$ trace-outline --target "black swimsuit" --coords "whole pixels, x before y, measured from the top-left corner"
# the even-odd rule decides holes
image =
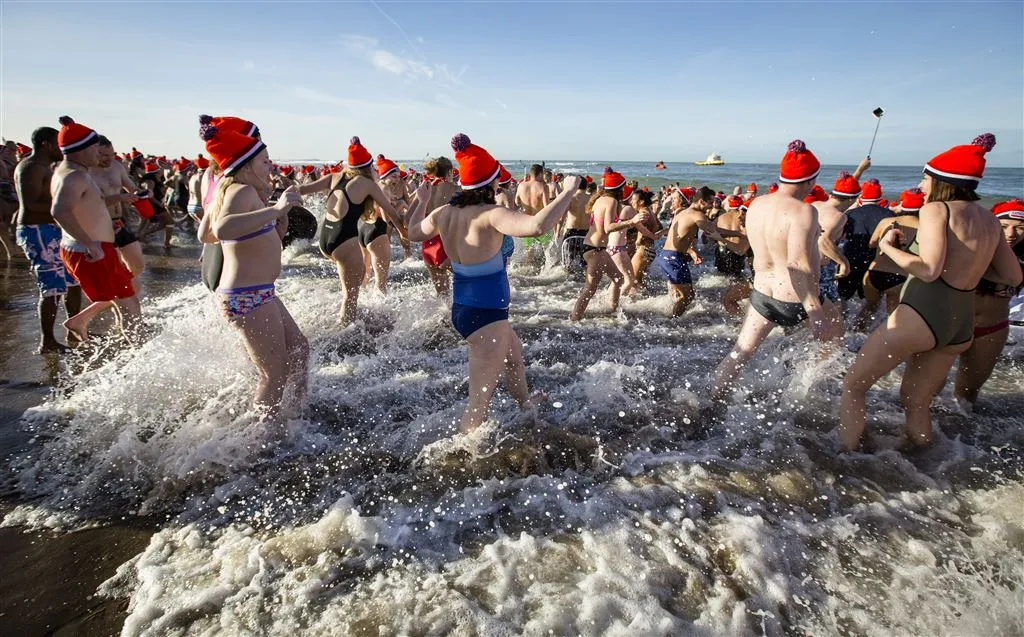
[[[368,247],[373,241],[382,236],[387,235],[387,231],[388,225],[386,221],[378,218],[375,222],[371,223],[359,219],[358,224],[358,230],[360,241],[363,247]]]
[[[330,256],[340,246],[347,241],[359,236],[358,222],[363,213],[367,202],[354,203],[350,198],[345,187],[350,180],[343,176],[336,186],[328,192],[328,198],[336,191],[340,191],[348,203],[348,209],[343,217],[338,220],[332,220],[325,216],[320,225],[319,247],[325,255]]]

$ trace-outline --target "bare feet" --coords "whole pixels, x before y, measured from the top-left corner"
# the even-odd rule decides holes
[[[520,404],[520,409],[525,411],[536,408],[547,402],[548,397],[546,393],[541,391],[537,391],[530,395],[524,402]]]
[[[62,353],[70,351],[71,348],[56,341],[43,342],[36,351],[37,354]]]
[[[64,328],[68,330],[69,345],[73,339],[79,343],[83,343],[87,341],[89,337],[87,327],[87,323],[77,323],[73,318],[67,320],[62,324]]]

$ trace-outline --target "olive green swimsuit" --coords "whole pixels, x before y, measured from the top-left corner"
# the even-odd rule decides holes
[[[926,282],[910,274],[901,292],[900,304],[908,306],[919,314],[931,331],[935,339],[934,349],[969,342],[973,337],[975,290],[962,290],[951,286],[940,277],[932,282]],[[906,251],[919,256],[919,248],[916,236]],[[946,204],[948,224],[949,208]]]

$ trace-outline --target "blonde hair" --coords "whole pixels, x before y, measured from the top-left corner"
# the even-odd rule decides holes
[[[221,178],[217,185],[217,190],[213,205],[213,209],[207,213],[212,215],[211,219],[215,219],[220,215],[224,202],[228,188],[235,183],[252,187],[259,195],[261,186],[265,188],[266,184],[260,184],[256,183],[250,162],[237,171],[234,175],[226,175]]]

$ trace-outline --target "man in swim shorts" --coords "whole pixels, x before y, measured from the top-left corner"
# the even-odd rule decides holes
[[[587,183],[581,179],[577,192],[573,195],[567,213],[556,228],[556,233],[563,238],[560,249],[561,265],[569,272],[573,274],[582,273],[584,263],[583,258],[584,242],[589,226],[589,216],[586,209],[590,196],[587,191]]]
[[[689,207],[676,213],[671,222],[664,247],[657,257],[655,263],[667,277],[673,317],[683,314],[693,299],[692,277],[687,263],[693,260],[691,255],[699,230],[716,240],[722,240],[723,233],[733,235],[724,231],[720,232],[705,214],[710,208],[714,193],[710,188],[703,187],[694,192]]]
[[[775,326],[793,327],[809,320],[814,337],[821,340],[834,338],[839,313],[830,301],[820,301],[818,293],[820,262],[818,240],[821,232],[815,208],[802,200],[814,186],[821,164],[799,139],[789,144],[780,166],[780,180],[782,184],[777,192],[757,198],[748,208],[746,222],[747,235],[754,254],[754,282],[750,297],[751,304],[733,350],[723,360],[718,367],[711,394],[712,400],[719,400],[731,389],[733,381]]]
[[[59,251],[62,232],[51,215],[51,201],[50,187],[52,172],[51,165],[62,158],[57,142],[58,130],[43,126],[32,133],[33,153],[18,165],[13,175],[20,205],[16,218],[16,240],[28,259],[40,293],[38,305],[41,337],[39,353],[61,351],[67,348],[58,342],[53,334],[58,308],[58,300],[62,295],[68,316],[77,314],[81,305],[81,291],[77,281],[66,270]]]
[[[102,311],[117,306],[131,327],[141,314],[130,271],[124,266],[116,251],[114,230],[103,196],[89,174],[89,169],[99,164],[99,137],[95,131],[65,116],[60,118],[62,127],[58,133],[58,146],[65,157],[54,172],[51,185],[53,218],[63,231],[60,247],[61,258],[67,269],[79,282],[83,291],[93,303],[64,322],[70,336],[82,341],[88,339],[88,323]]]
[[[89,169],[89,174],[103,196],[110,215],[115,235],[114,243],[120,257],[133,276],[133,284],[138,288],[137,279],[143,271],[145,264],[142,248],[136,236],[129,228],[124,213],[126,206],[139,200],[136,194],[138,188],[122,164],[113,160],[114,150],[110,141],[102,135],[97,143],[99,150],[99,164]]]

